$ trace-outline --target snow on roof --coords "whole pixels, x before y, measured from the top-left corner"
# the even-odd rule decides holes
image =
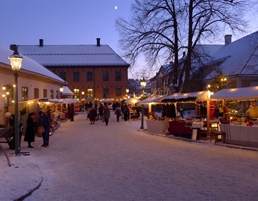
[[[248,74],[258,74],[258,32],[255,32],[251,34],[244,37],[225,46],[218,51],[213,55],[212,55],[214,60],[220,60],[223,58],[228,58],[219,66],[222,70],[223,74],[227,75]]]
[[[219,91],[212,95],[211,94],[211,99],[219,99],[236,100],[242,100],[253,99],[257,99],[258,97],[258,86],[254,86],[254,87],[235,88],[229,89],[223,89]]]
[[[47,69],[43,66],[38,63],[32,59],[24,55],[20,54],[23,58],[21,69],[22,70],[30,72],[46,77],[50,78],[53,80],[55,80],[64,83],[65,81]],[[10,61],[9,61],[8,57],[13,54],[13,51],[2,46],[0,46],[0,62],[4,64],[10,65]]]
[[[101,46],[93,45],[45,45],[41,46],[37,45],[19,45],[19,52],[23,53],[23,54],[32,58],[41,64],[45,66],[72,66],[70,65],[77,66],[124,66],[129,67],[129,64],[127,63],[118,55],[107,45],[99,45]]]

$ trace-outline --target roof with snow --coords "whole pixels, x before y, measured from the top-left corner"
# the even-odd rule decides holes
[[[29,57],[30,57],[46,67],[49,66],[116,66],[129,67],[129,64],[127,63],[112,49],[107,45],[19,45],[19,52],[20,52]]]
[[[59,82],[64,83],[65,81],[49,70],[32,59],[22,54],[20,54],[23,58],[21,69],[21,70],[33,73],[39,75],[43,77],[46,77]],[[9,61],[8,57],[13,54],[13,51],[2,46],[0,46],[0,63],[2,63],[6,65],[10,65],[10,61]]]
[[[214,60],[213,65],[215,62],[219,64],[219,68],[221,68],[223,74],[226,75],[245,75],[258,74],[258,32],[253,33],[233,42],[232,42],[227,45],[226,45],[219,50],[214,54],[212,55]]]

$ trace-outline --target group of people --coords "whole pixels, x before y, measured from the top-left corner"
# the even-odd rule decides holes
[[[106,125],[108,125],[110,116],[110,111],[108,107],[107,103],[104,103],[104,105],[102,105],[102,102],[99,107],[99,108],[97,108],[93,106],[92,106],[88,108],[87,109],[87,116],[89,119],[90,120],[90,124],[95,124],[95,121],[100,119],[104,121]],[[97,110],[98,109],[99,113],[99,117],[98,115]]]
[[[46,115],[43,111],[39,111],[39,117],[37,121],[36,115],[34,112],[30,113],[29,114],[27,120],[27,125],[25,134],[24,141],[28,142],[28,148],[34,148],[31,143],[35,141],[35,136],[37,128],[42,127],[42,132],[43,144],[40,146],[45,147],[49,146],[49,142],[50,124],[50,119],[47,114]],[[15,121],[14,114],[11,114],[8,118],[9,125],[13,130],[14,133],[15,131]],[[24,128],[20,120],[19,126],[20,140],[21,143],[21,137],[23,132],[22,128]],[[11,150],[13,147],[10,146]]]
[[[104,104],[100,103],[99,105],[94,103],[94,105],[90,102],[86,104],[85,105],[87,113],[87,117],[90,121],[90,124],[95,124],[96,119],[97,120],[101,120],[106,123],[107,126],[110,116],[110,108],[109,108],[107,103],[105,102]],[[113,102],[112,108],[116,117],[117,122],[119,122],[120,118],[120,117],[125,120],[123,121],[128,121],[130,112],[128,105],[124,102],[121,104],[117,102],[115,102],[114,104]]]

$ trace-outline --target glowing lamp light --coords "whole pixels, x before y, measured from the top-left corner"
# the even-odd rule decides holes
[[[146,82],[144,78],[142,78],[144,79],[140,81],[140,84],[143,89],[146,87]]]
[[[8,58],[10,61],[11,66],[13,71],[19,71],[21,67],[22,63],[23,57],[19,55],[17,51],[14,51],[13,55],[9,56]]]

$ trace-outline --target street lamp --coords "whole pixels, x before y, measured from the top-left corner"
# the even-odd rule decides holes
[[[144,106],[142,103],[141,108],[142,106],[142,112],[141,110],[142,116],[141,121],[141,125],[140,129],[144,129]],[[144,90],[146,86],[146,82],[143,76],[143,80],[140,81],[140,84],[142,88],[142,93],[144,96]]]
[[[84,95],[84,91],[81,92],[83,99],[82,97],[83,103],[83,111],[85,111],[85,107],[84,104],[85,106],[84,99],[85,101]]]
[[[23,58],[24,57],[20,56],[17,50],[17,45],[16,48],[13,54],[14,55],[9,56],[8,58],[10,61],[11,66],[13,71],[14,71],[15,87],[15,137],[15,155],[18,155],[20,152],[20,146],[19,127],[18,110],[18,71],[20,70]]]
[[[142,93],[144,96],[144,90],[146,86],[146,82],[143,76],[143,80],[140,81],[140,84],[142,88]]]

